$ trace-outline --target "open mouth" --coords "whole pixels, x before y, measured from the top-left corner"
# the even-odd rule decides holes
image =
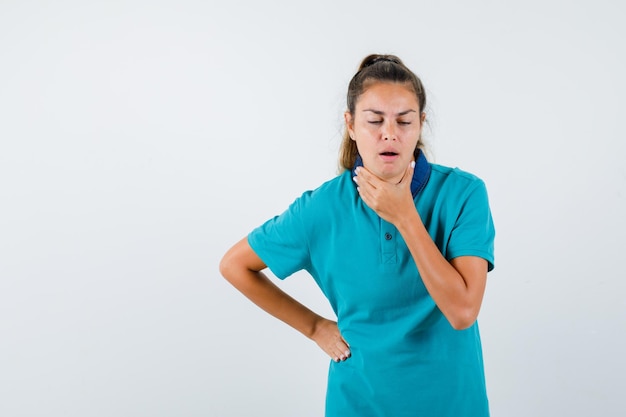
[[[395,162],[398,158],[400,153],[389,150],[390,151],[386,151],[379,153],[379,156],[383,162],[390,163],[391,163]]]

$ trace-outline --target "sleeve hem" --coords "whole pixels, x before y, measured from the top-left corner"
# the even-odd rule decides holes
[[[251,232],[247,237],[248,243],[252,249],[257,255],[264,262],[267,267],[278,279],[283,280],[287,278],[291,274],[288,274],[281,270],[281,268],[275,265],[272,259],[268,258],[267,254],[263,253],[263,251],[259,249],[256,245],[255,238]]]
[[[465,256],[474,256],[479,257],[485,259],[488,263],[488,272],[492,271],[495,267],[494,262],[494,258],[492,254],[488,252],[480,250],[465,250],[463,251],[458,251],[448,255],[447,257],[448,261],[458,257]]]

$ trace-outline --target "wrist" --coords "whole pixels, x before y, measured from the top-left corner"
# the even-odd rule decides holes
[[[318,332],[323,325],[324,322],[327,321],[324,317],[317,315],[316,314],[309,329],[308,333],[305,333],[305,336],[312,340],[315,340],[315,338]]]
[[[402,211],[397,220],[394,224],[400,233],[403,235],[416,227],[423,226],[421,219],[413,203],[410,208]]]

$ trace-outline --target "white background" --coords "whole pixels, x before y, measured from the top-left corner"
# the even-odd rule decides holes
[[[495,270],[491,273],[480,318],[491,407],[493,416],[623,416],[626,310],[624,259],[626,168],[624,161],[626,76],[624,8],[618,1],[405,1],[245,1],[0,1],[0,416],[26,416],[322,416],[328,360],[315,344],[252,305],[220,277],[217,264],[225,251],[251,229],[286,208],[295,197],[335,175],[347,83],[363,57],[371,52],[397,53],[422,79],[429,93],[429,140],[433,161],[471,171],[487,182],[497,230]],[[327,303],[307,275],[298,274],[280,285],[319,313],[330,314]]]

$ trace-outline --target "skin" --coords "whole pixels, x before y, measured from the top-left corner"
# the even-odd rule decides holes
[[[477,318],[485,289],[487,273],[487,261],[481,258],[468,256],[456,258],[449,262],[443,257],[426,230],[416,209],[410,189],[414,166],[413,153],[419,139],[425,115],[420,113],[417,98],[411,89],[404,84],[390,83],[374,83],[358,98],[354,114],[345,113],[346,126],[351,137],[356,143],[365,166],[358,169],[355,179],[361,199],[382,218],[394,225],[402,235],[414,259],[425,286],[444,315],[455,329],[463,329],[472,325]],[[286,323],[317,343],[319,347],[335,361],[343,361],[350,357],[349,344],[342,336],[335,321],[329,320],[315,313],[281,290],[262,273],[266,266],[248,244],[247,238],[243,238],[225,254],[220,264],[220,272],[234,286],[253,302],[270,314]],[[391,151],[394,155],[383,155]]]
[[[349,345],[341,335],[336,322],[325,318],[315,313],[294,299],[279,288],[260,271],[267,267],[251,248],[247,242],[247,238],[243,238],[226,253],[220,264],[220,270],[223,276],[234,286],[253,302],[270,314],[289,325],[317,343],[319,347],[335,361],[342,361],[350,357]]]
[[[404,84],[380,82],[372,85],[362,93],[356,103],[354,115],[348,112],[343,115],[350,138],[355,141],[365,167],[374,175],[382,180],[396,185],[404,177],[406,169],[414,158],[413,154],[419,139],[425,115],[420,113],[416,95],[408,88]],[[397,156],[384,156],[385,151],[394,152]]]
[[[487,261],[479,257],[467,256],[459,257],[449,261],[445,259],[428,233],[416,209],[410,189],[414,169],[413,154],[419,139],[425,115],[419,113],[419,103],[411,88],[404,84],[380,82],[369,87],[358,99],[353,116],[348,112],[344,115],[348,132],[356,144],[365,165],[357,169],[355,179],[361,199],[382,218],[395,226],[403,237],[416,264],[421,277],[429,293],[441,311],[455,329],[465,329],[474,323],[478,315],[485,290],[488,266]],[[382,153],[390,149],[398,152],[396,157],[386,157]]]

